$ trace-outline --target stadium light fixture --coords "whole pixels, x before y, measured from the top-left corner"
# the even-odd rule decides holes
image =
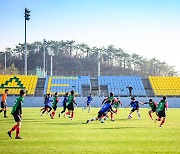
[[[25,17],[24,15],[25,19],[25,45],[24,43],[25,47],[24,51],[25,57],[25,63],[24,74],[27,75],[27,50],[26,37],[26,20],[30,20],[30,13],[31,11],[29,9],[25,8]]]

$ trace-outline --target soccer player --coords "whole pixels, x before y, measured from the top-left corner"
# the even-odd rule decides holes
[[[122,107],[122,103],[119,99],[118,97],[117,100],[116,98],[113,104],[113,108],[115,108],[116,115],[118,113],[118,109],[121,104]],[[115,122],[114,121],[114,114],[115,113],[111,112],[111,121]]]
[[[44,107],[40,109],[40,113],[41,112],[45,109],[45,100],[47,95],[44,95],[43,102],[44,100]],[[41,115],[42,115],[42,114],[41,113]]]
[[[7,112],[7,105],[6,101],[8,92],[8,89],[6,89],[4,94],[2,95],[1,108],[0,113],[4,111],[4,118],[7,118],[6,114]]]
[[[117,102],[117,100],[114,96],[114,93],[112,92],[110,92],[110,96],[104,99],[102,103],[103,104],[110,102],[109,101],[113,104],[116,102]],[[112,112],[110,113],[111,119],[111,121],[115,122],[114,121],[114,113]],[[108,114],[106,117],[108,118]]]
[[[45,96],[44,103],[44,108],[42,109],[43,111],[41,114],[41,116],[47,111],[48,114],[52,109],[52,107],[50,105],[51,100],[50,99],[50,94],[48,94]],[[49,108],[49,112],[48,110]]]
[[[74,105],[75,103],[77,107],[77,102],[76,104],[74,96],[74,92],[73,89],[70,93],[70,95],[68,97],[68,102],[67,100],[66,104],[68,111],[69,112],[65,113],[70,115],[69,119],[70,117],[72,121],[73,118],[74,116]]]
[[[153,120],[152,116],[151,112],[152,113],[156,112],[157,104],[153,99],[149,99],[149,102],[142,103],[145,104],[149,104],[150,111],[149,109],[148,113],[150,117],[152,121]]]
[[[128,117],[128,119],[131,119],[132,118],[132,114],[135,110],[137,112],[138,116],[139,120],[140,119],[139,106],[139,104],[143,104],[142,105],[144,104],[140,102],[135,99],[135,97],[133,97],[129,98],[133,101],[129,102],[131,103],[127,105],[129,106],[124,107],[126,108],[130,106],[132,107],[132,109],[129,114]]]
[[[63,111],[62,110],[60,114],[59,112],[59,119],[61,115],[61,114],[65,112],[67,107],[66,106],[67,100],[68,102],[68,97],[69,93],[67,92],[64,96],[63,103],[62,101]],[[65,118],[65,113],[64,116]]]
[[[91,104],[91,103],[93,99],[91,93],[86,99],[86,104],[87,106],[83,108],[82,107],[82,111],[86,109],[87,107],[88,109],[88,114],[90,112]]]
[[[114,109],[115,107],[115,112],[118,113],[118,109],[121,104],[122,107],[122,103],[119,98],[116,99],[118,100],[114,102],[113,107]]]
[[[8,134],[10,138],[12,138],[12,134],[11,134],[15,129],[16,131],[16,135],[15,139],[23,139],[19,136],[20,132],[21,123],[22,115],[22,107],[24,100],[25,95],[26,97],[26,91],[24,90],[20,90],[20,95],[16,100],[12,108],[11,114],[13,115],[15,122],[17,122],[17,124],[9,131],[6,133]]]
[[[160,125],[158,126],[161,127],[162,127],[163,123],[164,124],[166,117],[165,108],[167,112],[168,106],[168,102],[165,100],[167,99],[166,96],[163,96],[163,98],[158,104],[157,111],[156,109],[156,114],[158,117],[158,119],[155,119],[155,123],[157,121],[161,121]],[[162,117],[162,122],[161,120]]]
[[[110,92],[110,96],[104,99],[102,103],[103,104],[107,102],[109,101],[107,100],[111,101],[112,105],[116,100],[114,97],[114,96],[113,92]]]
[[[57,107],[57,103],[59,102],[58,93],[56,92],[54,97],[53,100],[52,106],[53,110],[53,111],[50,115],[51,118],[54,119],[54,117]]]
[[[92,119],[86,121],[86,123],[92,122],[93,121],[98,120],[102,123],[104,123],[104,120],[108,119],[107,118],[107,113],[110,112],[116,113],[112,108],[113,103],[109,100],[107,101],[106,101],[101,109],[99,110],[98,115],[96,118],[92,118]],[[105,118],[103,121],[103,117],[105,116]]]

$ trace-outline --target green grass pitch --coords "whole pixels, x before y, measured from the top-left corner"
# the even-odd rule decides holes
[[[11,153],[134,153],[180,153],[180,109],[170,109],[167,113],[167,119],[162,128],[159,128],[159,122],[154,123],[149,117],[147,113],[149,109],[140,109],[141,116],[141,120],[138,120],[136,113],[133,113],[133,118],[129,120],[126,119],[129,113],[130,108],[125,109],[121,108],[115,118],[115,122],[112,122],[108,119],[104,124],[97,121],[88,124],[84,124],[86,120],[97,116],[98,108],[92,108],[89,114],[86,109],[82,112],[81,108],[75,108],[75,116],[72,121],[68,118],[61,117],[59,120],[58,113],[63,109],[59,108],[58,109],[54,120],[50,119],[49,115],[40,116],[39,108],[27,108],[23,107],[23,118],[21,130],[21,134],[22,140],[14,140],[15,132],[13,132],[13,139],[9,138],[6,133],[15,123],[13,117],[9,115],[11,108],[8,111],[9,119],[3,119],[3,113],[0,114],[0,153],[4,154]],[[155,117],[154,113],[152,117]]]

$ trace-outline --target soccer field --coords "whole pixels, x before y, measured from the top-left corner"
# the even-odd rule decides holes
[[[136,113],[133,113],[133,118],[129,120],[126,119],[131,108],[124,109],[120,108],[118,115],[115,116],[115,122],[111,122],[109,119],[103,123],[96,121],[85,125],[86,120],[97,116],[98,108],[92,108],[89,114],[86,110],[82,112],[81,108],[75,108],[75,116],[72,121],[67,117],[63,117],[59,118],[57,113],[63,109],[59,108],[58,109],[54,119],[50,119],[49,115],[40,116],[39,108],[23,108],[23,118],[20,136],[24,139],[20,140],[14,140],[15,132],[12,132],[13,138],[9,138],[6,133],[15,123],[13,117],[9,115],[11,108],[8,111],[9,118],[5,119],[4,120],[2,112],[0,115],[0,153],[4,154],[9,153],[83,153],[180,153],[180,109],[170,109],[167,113],[167,120],[161,129],[159,126],[159,122],[154,123],[149,117],[147,113],[148,109],[140,109],[141,116],[141,120],[138,120]]]

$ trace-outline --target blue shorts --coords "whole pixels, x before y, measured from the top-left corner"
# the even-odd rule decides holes
[[[87,105],[90,105],[90,102],[87,102]]]
[[[131,108],[133,109],[130,111],[134,112],[135,110],[139,110],[139,107],[135,108]]]
[[[48,105],[45,105],[45,108],[52,108]]]
[[[105,116],[106,114],[106,112],[98,112],[98,118],[101,118],[101,116]]]

